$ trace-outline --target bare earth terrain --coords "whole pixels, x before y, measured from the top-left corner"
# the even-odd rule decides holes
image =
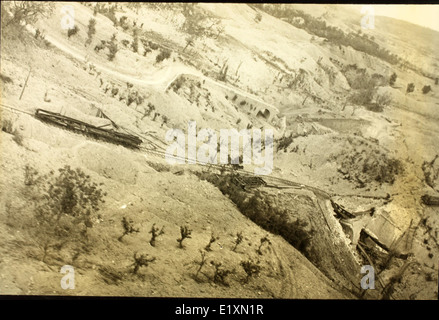
[[[375,16],[375,30],[361,29],[360,8],[331,5],[281,5],[142,3],[39,3],[41,14],[27,24],[18,18],[13,2],[2,2],[1,54],[0,221],[0,295],[45,295],[316,299],[437,299],[439,246],[439,86],[438,32],[393,19]],[[179,129],[188,134],[188,121],[196,121],[197,131],[207,127],[219,134],[221,129],[270,129],[274,132],[272,172],[268,175],[254,176],[255,163],[232,165],[170,164],[165,158],[168,129]],[[142,143],[134,146],[71,130],[67,124],[57,126],[34,116],[38,108],[105,129],[140,138]],[[68,264],[75,269],[75,289],[62,289],[60,268]],[[361,287],[364,264],[374,267],[375,290],[366,290]],[[77,29],[64,29],[66,4]],[[185,225],[191,233],[185,239]]]

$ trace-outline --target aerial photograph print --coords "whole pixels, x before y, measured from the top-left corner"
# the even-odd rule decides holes
[[[67,297],[211,299],[245,299],[249,301],[320,300],[438,300],[439,246],[439,4],[238,3],[1,1],[0,99],[0,299]],[[187,304],[172,310],[176,316],[234,312],[224,307],[207,310]],[[238,314],[267,314],[260,304],[241,305]]]

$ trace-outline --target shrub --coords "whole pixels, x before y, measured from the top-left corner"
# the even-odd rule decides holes
[[[373,98],[375,90],[373,87],[368,87],[370,88],[356,90],[349,98],[350,102],[358,105],[367,106],[370,104]]]
[[[10,3],[9,8],[12,14],[12,18],[9,17],[6,12],[6,8],[4,6],[4,2],[2,2],[1,10],[2,12],[2,29],[10,25],[13,26],[18,26],[22,21],[26,24],[32,24],[36,22],[40,16],[48,17],[52,14],[54,7],[54,3],[47,2],[29,1],[14,1]],[[3,17],[7,18],[5,22]]]
[[[390,78],[389,81],[390,86],[393,86],[396,81],[397,77],[397,74],[395,73],[393,73]]]
[[[176,80],[172,85],[172,87],[174,91],[175,92],[176,92],[182,87],[185,82],[185,78],[183,76],[179,76]]]
[[[164,60],[170,58],[171,54],[171,51],[167,49],[162,49],[158,55],[156,57],[156,62],[159,63]]]
[[[88,241],[88,236],[87,229],[93,227],[93,216],[95,212],[99,211],[100,204],[105,202],[102,198],[107,194],[99,187],[103,184],[99,185],[91,181],[90,176],[87,175],[80,169],[73,170],[67,165],[62,168],[58,169],[58,176],[52,171],[47,175],[43,176],[35,187],[38,189],[39,200],[34,211],[36,224],[34,231],[33,237],[36,242],[43,250],[43,254],[42,261],[45,261],[49,251],[52,249],[59,250],[67,244],[74,247],[76,251],[88,250],[84,245],[84,241]]]
[[[106,9],[98,11],[99,12],[103,15],[110,19],[113,23],[113,24],[116,28],[118,26],[118,22],[117,18],[115,14],[116,8],[117,7],[113,6],[108,10],[106,10]]]
[[[145,56],[149,53],[153,51],[149,48],[145,47],[144,46],[144,51],[143,56]]]
[[[259,263],[254,263],[254,262],[250,260],[245,260],[247,261],[242,261],[240,264],[244,270],[247,276],[246,277],[243,282],[248,284],[250,277],[260,274],[261,266],[260,267]]]
[[[127,16],[122,16],[119,21],[119,25],[126,31],[129,27],[128,23],[127,22],[128,19]]]
[[[283,136],[278,140],[276,141],[277,143],[276,151],[278,152],[280,150],[284,150],[284,152],[286,152],[288,147],[289,147],[294,140],[295,137],[294,137],[292,133],[288,136]]]
[[[242,232],[238,232],[236,235],[235,244],[232,250],[232,251],[236,252],[237,246],[241,243],[243,239]]]
[[[427,86],[426,84],[422,89],[422,93],[425,94],[426,94],[431,91],[431,86],[429,85]]]
[[[406,92],[406,93],[410,93],[414,91],[415,87],[416,86],[412,83],[410,83],[407,85]]]
[[[116,41],[116,36],[114,33],[111,39],[111,40],[107,46],[108,46],[109,53],[107,55],[109,61],[113,61],[119,49]]]
[[[1,82],[2,80],[5,83],[13,83],[13,80],[9,77],[5,75],[1,74],[0,75]]]
[[[88,32],[87,30],[88,39],[91,41],[92,38],[96,32],[96,20],[92,18],[90,18],[88,26]]]
[[[158,50],[160,48],[159,45],[151,41],[148,41],[148,43],[149,47],[153,50]]]
[[[135,37],[132,42],[131,45],[132,50],[133,48],[133,52],[137,53],[138,51],[138,39],[139,38]]]
[[[68,29],[67,34],[68,38],[69,38],[74,35],[78,33],[79,31],[79,29],[76,24],[73,28]]]
[[[375,104],[371,105],[370,105],[366,108],[371,111],[378,112],[382,112],[384,108],[390,104],[392,100],[392,97],[390,93],[386,92],[387,93],[377,94],[375,102]]]
[[[214,283],[220,284],[225,286],[229,286],[229,285],[226,280],[227,276],[233,272],[233,270],[230,270],[222,268],[222,263],[220,262],[211,261],[211,265],[214,266],[215,269],[213,279]]]
[[[133,40],[131,44],[131,48],[134,50],[132,51],[138,53],[139,43],[139,29],[135,28],[133,31]]]
[[[6,119],[2,121],[2,131],[7,132],[5,133],[13,134],[14,130],[13,129],[13,125],[12,121],[11,121],[7,119]]]

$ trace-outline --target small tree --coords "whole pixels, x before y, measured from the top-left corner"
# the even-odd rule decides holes
[[[91,177],[87,175],[80,169],[71,169],[69,165],[59,169],[57,175],[52,171],[47,175],[43,176],[35,187],[38,191],[39,200],[35,209],[35,217],[37,224],[33,238],[42,248],[44,252],[42,261],[44,261],[50,249],[55,249],[59,251],[62,247],[68,243],[72,246],[76,246],[79,244],[81,249],[86,248],[81,244],[88,239],[87,229],[93,227],[93,214],[99,210],[100,204],[105,202],[102,198],[107,194],[99,187],[103,184],[97,184],[91,181]]]
[[[220,237],[215,237],[213,232],[212,231],[211,237],[208,244],[206,245],[205,250],[208,251],[212,251],[211,246],[211,244],[218,240],[219,238]]]
[[[109,61],[113,61],[119,49],[118,50],[118,46],[115,39],[114,41],[112,37],[112,41],[108,44],[108,48],[109,52],[107,56]],[[115,36],[114,34],[113,36]]]
[[[195,263],[199,265],[199,266],[196,272],[195,277],[198,278],[198,276],[201,271],[201,270],[206,263],[207,261],[206,252],[202,250],[199,250],[201,255],[201,260]]]
[[[96,32],[96,20],[92,18],[90,18],[88,26],[88,32],[87,30],[88,40],[87,40],[90,44],[93,37]]]
[[[406,93],[410,93],[414,91],[415,87],[414,83],[409,83],[407,86]]]
[[[257,275],[260,273],[261,267],[259,264],[259,261],[258,263],[254,263],[254,262],[250,260],[245,260],[247,261],[242,261],[240,264],[246,273],[247,275],[243,282],[247,284],[250,278],[251,277]]]
[[[7,17],[10,19],[4,22],[3,19],[4,15],[2,14],[2,27],[4,28],[10,25],[19,25],[22,21],[26,24],[32,24],[36,22],[40,16],[48,17],[52,14],[54,7],[54,3],[49,2],[29,1],[16,1],[4,2],[2,1],[1,5],[2,13],[8,9],[3,3],[9,3],[9,9],[12,14],[12,18]]]
[[[142,254],[139,256],[137,256],[137,252],[135,253],[134,254],[134,263],[131,265],[134,267],[132,272],[134,273],[132,274],[137,274],[137,273],[141,266],[142,267],[147,267],[149,264],[150,263],[155,261],[157,259],[154,257],[149,257],[149,255],[147,254]]]
[[[431,86],[429,85],[427,86],[426,84],[422,89],[422,93],[425,94],[426,94],[431,91]]]
[[[150,240],[150,245],[154,247],[155,247],[156,239],[159,236],[163,234],[164,234],[164,228],[163,226],[160,230],[157,226],[156,228],[154,223],[150,231],[149,232],[152,236]]]
[[[133,233],[137,233],[141,231],[137,228],[134,228],[134,223],[132,219],[129,219],[129,220],[125,217],[123,217],[122,220],[122,226],[124,230],[123,234],[117,239],[122,242],[122,238],[126,235]]]
[[[138,45],[139,39],[138,41],[138,36],[135,36],[133,39],[132,44],[131,42],[131,47],[133,50],[133,52],[137,53],[138,51]]]
[[[195,41],[195,37],[192,35],[188,35],[190,36],[186,37],[185,42],[186,40],[186,45],[183,49],[183,53],[187,48],[189,46],[193,46]]]
[[[119,25],[125,30],[127,30],[129,27],[127,21],[128,20],[127,16],[122,16],[119,21]]]
[[[232,251],[236,252],[237,246],[242,242],[243,238],[242,232],[238,232],[236,235],[235,244],[232,250]]]
[[[396,81],[397,77],[397,74],[395,73],[393,73],[390,78],[389,81],[390,86],[393,86]]]
[[[180,226],[180,229],[181,237],[177,239],[178,244],[179,242],[179,247],[182,248],[183,248],[183,240],[187,238],[191,238],[191,234],[192,230],[191,230],[186,226]]]

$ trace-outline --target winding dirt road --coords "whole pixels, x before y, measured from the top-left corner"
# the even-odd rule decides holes
[[[204,80],[224,89],[230,90],[237,94],[253,100],[278,113],[279,111],[276,107],[245,91],[227,85],[205,76],[199,71],[179,63],[175,63],[159,70],[151,74],[145,74],[143,73],[139,75],[128,74],[116,69],[104,65],[96,61],[91,61],[88,56],[79,50],[71,46],[68,46],[58,39],[50,35],[45,35],[45,39],[51,44],[70,56],[83,63],[92,63],[96,69],[107,74],[115,77],[120,80],[142,86],[154,87],[155,89],[163,92],[166,91],[175,80],[182,75],[189,75],[197,77],[201,80]],[[30,25],[26,25],[26,29],[31,33],[35,35],[36,29]]]

